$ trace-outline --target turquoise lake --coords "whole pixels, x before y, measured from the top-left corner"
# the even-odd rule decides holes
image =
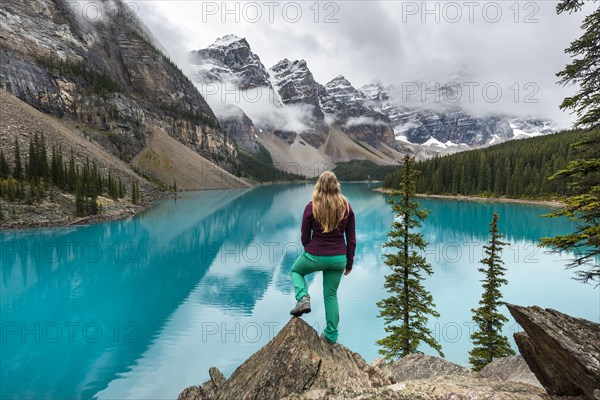
[[[5,399],[45,398],[154,399],[173,399],[187,386],[200,384],[208,378],[208,368],[216,365],[227,377],[246,358],[268,342],[289,320],[289,312],[295,302],[289,276],[289,269],[300,251],[300,223],[302,212],[312,193],[313,184],[281,184],[241,190],[225,190],[182,193],[177,200],[164,201],[134,218],[89,226],[0,233],[2,339],[0,354],[0,398]],[[442,318],[429,320],[448,360],[467,366],[470,332],[473,328],[470,311],[481,298],[479,264],[493,211],[500,215],[499,227],[509,244],[503,253],[509,284],[503,288],[505,302],[550,307],[569,314],[600,322],[600,289],[573,280],[574,272],[563,268],[572,254],[549,255],[537,246],[538,238],[572,231],[572,222],[539,217],[551,209],[533,205],[424,199],[419,203],[432,211],[422,230],[429,245],[425,253],[435,272],[424,284],[431,292]],[[342,188],[356,212],[357,242],[355,269],[343,279],[339,290],[340,310],[340,342],[363,356],[369,362],[378,356],[375,341],[385,335],[375,302],[386,296],[382,283],[389,268],[383,263],[384,243],[394,217],[384,196],[371,190],[376,186],[363,183],[343,183]],[[309,279],[314,311],[303,318],[320,331],[323,327],[324,317],[320,275]],[[505,329],[507,336],[520,329],[511,318]]]

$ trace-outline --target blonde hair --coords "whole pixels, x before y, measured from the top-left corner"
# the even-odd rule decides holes
[[[347,199],[341,194],[341,186],[337,178],[333,172],[327,171],[321,174],[315,186],[315,189],[312,195],[312,203],[313,215],[316,221],[323,227],[324,233],[330,232],[335,229],[344,217],[348,207]]]

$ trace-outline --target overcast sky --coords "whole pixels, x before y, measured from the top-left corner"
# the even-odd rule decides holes
[[[187,72],[186,55],[188,51],[209,46],[216,38],[232,33],[245,38],[268,69],[283,58],[306,60],[317,81],[324,84],[341,73],[356,87],[378,80],[402,88],[407,94],[413,87],[412,82],[423,79],[441,80],[466,67],[470,75],[469,82],[475,82],[461,100],[468,102],[475,111],[538,115],[554,119],[561,125],[568,125],[574,118],[557,109],[563,98],[575,91],[573,87],[563,88],[556,84],[556,74],[570,59],[563,51],[571,41],[579,37],[581,20],[599,3],[589,2],[581,13],[556,15],[556,1],[485,1],[432,2],[382,1],[289,2],[285,1],[247,2],[170,1],[133,1],[141,18],[178,64]]]

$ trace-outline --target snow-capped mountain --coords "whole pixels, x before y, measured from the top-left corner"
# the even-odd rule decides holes
[[[326,95],[320,99],[322,108],[325,113],[332,115],[335,121],[342,126],[347,133],[354,134],[358,140],[363,140],[375,147],[379,141],[389,146],[395,147],[395,140],[388,116],[370,105],[365,95],[353,87],[345,77],[340,75],[329,82],[325,85]]]
[[[317,83],[307,65],[305,60],[299,60],[291,61],[285,58],[269,69],[272,84],[277,91],[283,104],[294,104],[301,103],[313,106],[313,115],[316,122],[324,126],[324,114],[320,105],[319,99],[326,95],[326,90],[321,84]]]
[[[541,119],[529,119],[525,120],[521,118],[513,118],[508,121],[513,132],[513,137],[517,139],[522,138],[544,135],[556,132],[560,129],[556,125],[549,121]]]
[[[253,53],[247,40],[232,34],[218,39],[207,48],[190,52],[189,59],[194,71],[193,80],[199,87],[206,83],[235,84],[236,90],[245,91],[259,88],[267,104],[244,103],[226,104],[221,99],[216,103],[207,98],[221,124],[239,145],[251,151],[258,150],[257,142],[261,142],[273,153],[289,147],[299,151],[319,152],[325,161],[369,157],[375,161],[396,162],[400,153],[410,152],[420,158],[424,158],[498,143],[516,138],[549,133],[557,130],[550,122],[537,119],[527,119],[504,115],[476,115],[459,104],[436,102],[432,104],[400,98],[397,88],[380,83],[373,83],[357,89],[341,74],[323,85],[316,81],[305,60],[283,59],[267,70],[257,54]],[[438,93],[447,98],[466,90],[465,82],[472,81],[467,70],[460,68],[457,72],[437,81],[425,81],[417,86],[429,96]],[[308,150],[297,145],[313,148]]]
[[[240,90],[261,87],[270,87],[269,75],[264,66],[257,55],[251,51],[250,46],[246,40],[235,35],[227,35],[218,39],[211,45],[207,48],[190,52],[189,57],[189,61],[195,68],[195,80],[201,81],[207,83],[217,82],[228,83],[235,83]]]
[[[389,116],[396,139],[408,143],[440,148],[461,147],[465,149],[484,146],[498,143],[520,137],[551,133],[557,130],[550,122],[539,119],[524,119],[501,115],[490,115],[480,116],[472,114],[458,105],[431,107],[424,105],[407,104],[394,98],[395,88],[391,86],[386,87],[379,83],[374,83],[360,88],[361,93],[370,100],[372,106]],[[455,84],[450,85],[439,85],[439,90],[452,90]]]

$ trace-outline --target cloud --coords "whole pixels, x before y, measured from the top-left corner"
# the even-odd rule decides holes
[[[503,89],[500,101],[491,102],[479,91],[479,99],[467,104],[472,111],[483,113],[511,113],[549,117],[567,124],[574,119],[557,108],[564,97],[575,93],[576,87],[562,87],[556,84],[556,72],[560,71],[570,60],[563,50],[581,34],[579,26],[584,16],[594,8],[594,2],[588,2],[581,13],[555,15],[556,2],[443,2],[382,1],[310,2],[210,2],[204,1],[172,2],[160,1],[140,2],[140,16],[184,71],[188,71],[186,56],[189,50],[207,47],[218,37],[231,33],[246,38],[265,66],[270,67],[283,58],[306,60],[318,82],[325,83],[341,73],[358,87],[377,79],[397,87],[406,82],[440,80],[467,64],[480,88],[486,85],[490,93],[495,82]]]
[[[234,82],[224,82],[222,83],[210,83],[206,84],[196,83],[196,87],[205,98],[219,119],[225,120],[246,114],[253,122],[257,128],[270,130],[275,129],[295,132],[301,134],[312,130],[315,123],[312,105],[304,104],[296,104],[282,105],[274,91],[268,87],[262,87],[246,90],[238,90]]]
[[[376,120],[372,118],[364,116],[359,116],[361,117],[350,117],[344,125],[345,128],[349,128],[354,126],[365,125],[371,125],[378,126],[376,125],[385,126],[389,125],[384,121]]]

